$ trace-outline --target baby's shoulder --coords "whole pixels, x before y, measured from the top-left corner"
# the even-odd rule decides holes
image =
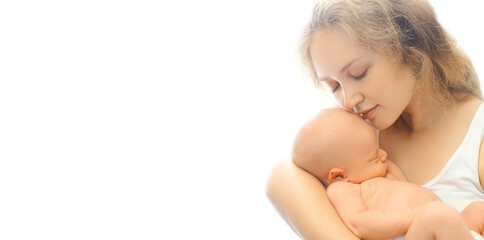
[[[343,196],[351,195],[355,194],[360,195],[361,189],[360,184],[356,184],[348,182],[338,181],[339,182],[335,182],[328,186],[327,191],[328,197],[333,198]]]
[[[381,177],[376,177],[378,178],[373,178],[365,181],[360,184],[360,188],[361,196],[366,199],[367,198],[374,195],[378,188],[382,188],[380,187],[386,185],[390,182],[388,179]]]

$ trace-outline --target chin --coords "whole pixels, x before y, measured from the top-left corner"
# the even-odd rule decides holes
[[[383,127],[377,122],[373,120],[368,120],[370,119],[366,120],[373,128],[378,130],[382,130],[385,128],[381,128]]]
[[[393,125],[393,122],[386,122],[381,120],[375,119],[368,119],[367,122],[369,122],[371,126],[375,129],[380,130],[384,130],[388,128]]]

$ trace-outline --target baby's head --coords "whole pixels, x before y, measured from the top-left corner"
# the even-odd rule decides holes
[[[387,153],[379,148],[375,132],[370,125],[358,116],[340,109],[335,108],[333,109],[325,109],[320,112],[303,126],[296,137],[293,149],[293,161],[299,166],[318,178],[326,187],[336,181],[346,181],[354,183],[358,183],[376,177],[381,177],[386,174],[387,164],[386,159]]]

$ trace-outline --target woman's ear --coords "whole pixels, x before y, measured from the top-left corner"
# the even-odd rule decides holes
[[[337,181],[343,181],[345,179],[344,174],[345,173],[343,169],[339,168],[331,168],[328,174],[328,180],[330,184]]]

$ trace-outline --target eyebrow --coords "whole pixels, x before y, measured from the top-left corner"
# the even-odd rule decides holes
[[[340,71],[341,72],[343,72],[348,68],[354,63],[359,60],[363,58],[364,57],[360,57],[356,58],[352,60],[343,67]],[[324,81],[330,78],[328,77],[324,77],[322,78],[318,78],[319,81]]]

